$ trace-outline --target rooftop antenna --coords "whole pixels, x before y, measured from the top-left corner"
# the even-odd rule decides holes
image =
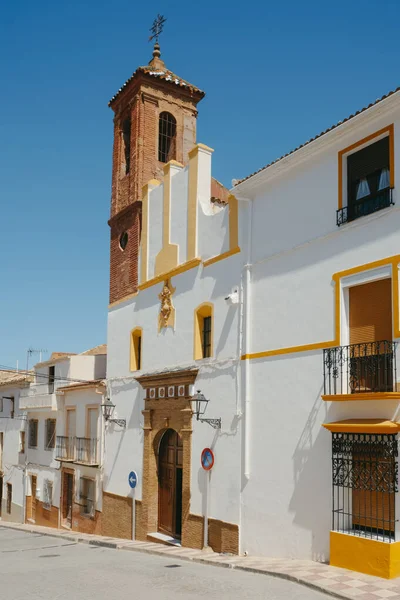
[[[29,363],[30,357],[34,354],[39,354],[39,362],[42,362],[42,355],[43,353],[47,353],[47,350],[45,349],[35,349],[31,347],[27,349],[27,355],[26,370],[27,374],[29,370]]]

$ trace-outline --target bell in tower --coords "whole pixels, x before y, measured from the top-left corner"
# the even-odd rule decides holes
[[[117,302],[137,291],[138,279],[138,260],[140,237],[140,216],[142,188],[150,179],[162,179],[164,165],[172,159],[185,165],[188,161],[188,154],[196,142],[197,103],[204,97],[205,93],[168,69],[162,59],[158,39],[165,19],[159,15],[153,24],[151,40],[155,39],[153,55],[148,65],[139,67],[110,100],[109,105],[114,112],[114,137],[110,228],[111,232],[110,265],[110,303]]]

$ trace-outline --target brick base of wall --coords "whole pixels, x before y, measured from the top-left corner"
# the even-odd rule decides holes
[[[50,510],[45,509],[42,502],[36,500],[35,523],[36,525],[48,527],[58,528],[59,522],[59,509],[53,505]],[[32,497],[27,495],[26,500],[26,513],[25,517],[26,521],[31,520],[32,508]]]
[[[81,506],[75,503],[73,504],[72,519],[72,531],[78,531],[84,533],[98,535],[102,535],[102,513],[95,511],[94,519],[88,516],[81,515]]]
[[[127,539],[131,539],[132,535],[132,498],[119,496],[107,492],[103,492],[103,505],[101,521],[102,525],[102,535],[110,537],[115,537]]]
[[[239,554],[239,528],[237,525],[210,518],[208,524],[208,544],[215,552],[222,553],[226,553]],[[190,513],[182,537],[182,545],[186,547],[197,548],[201,549],[204,543],[203,539],[204,535],[204,517]]]

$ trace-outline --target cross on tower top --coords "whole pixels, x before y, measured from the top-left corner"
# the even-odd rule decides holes
[[[151,42],[154,38],[157,45],[159,40],[159,35],[162,33],[164,24],[165,23],[167,19],[162,15],[158,14],[156,18],[154,20],[151,29],[150,27],[150,31],[152,34],[149,39]]]

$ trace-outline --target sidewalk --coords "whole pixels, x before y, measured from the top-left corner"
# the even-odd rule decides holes
[[[296,582],[338,598],[364,600],[380,600],[385,599],[400,600],[400,578],[392,580],[387,580],[342,569],[311,561],[299,560],[291,560],[272,558],[241,557],[232,555],[226,555],[186,548],[169,546],[148,542],[132,541],[67,531],[31,525],[26,525],[4,522],[0,522],[0,527],[40,534],[63,539],[121,550],[134,551],[171,557],[181,560],[190,560],[201,563],[274,576]]]

